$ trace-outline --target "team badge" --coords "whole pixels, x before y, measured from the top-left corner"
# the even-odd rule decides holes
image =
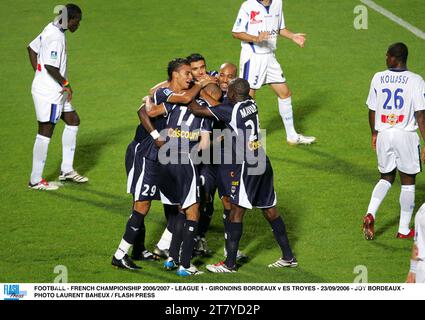
[[[57,59],[57,51],[51,51],[51,59]]]
[[[388,114],[387,123],[390,124],[392,126],[394,126],[398,121],[398,116],[394,114],[390,114],[389,116]]]

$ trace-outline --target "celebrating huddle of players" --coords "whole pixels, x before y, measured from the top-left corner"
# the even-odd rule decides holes
[[[166,258],[164,265],[165,270],[177,269],[177,274],[181,276],[202,274],[191,262],[195,247],[199,253],[207,254],[205,235],[212,215],[214,195],[216,188],[223,201],[226,260],[213,265],[206,265],[210,272],[236,272],[236,259],[244,256],[238,251],[239,241],[242,235],[242,221],[245,210],[254,207],[260,207],[272,227],[276,239],[282,251],[282,257],[268,266],[273,267],[297,267],[297,262],[290,247],[284,222],[277,212],[271,164],[262,147],[258,117],[258,109],[255,102],[249,94],[250,86],[247,81],[236,77],[236,65],[224,63],[216,77],[206,72],[205,59],[198,54],[193,54],[186,59],[174,59],[168,65],[168,80],[158,85],[154,91],[152,97],[148,97],[138,112],[141,123],[137,129],[135,137],[127,149],[126,162],[128,177],[128,192],[134,196],[133,212],[128,221],[124,236],[112,260],[114,266],[130,269],[139,269],[133,260],[154,260],[160,257]],[[144,222],[152,200],[162,200],[168,222],[167,230],[152,254],[144,246],[145,227]],[[210,151],[218,144],[220,152],[216,158]],[[133,244],[132,259],[127,254]]]

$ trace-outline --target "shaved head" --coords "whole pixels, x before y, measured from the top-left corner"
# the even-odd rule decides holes
[[[222,95],[222,92],[220,88],[216,84],[210,83],[212,84],[207,85],[203,90],[210,96],[215,100],[220,100]]]
[[[223,92],[227,92],[228,88],[229,82],[237,77],[237,68],[235,64],[229,63],[226,62],[221,65],[218,78],[218,83],[220,87],[220,88]]]

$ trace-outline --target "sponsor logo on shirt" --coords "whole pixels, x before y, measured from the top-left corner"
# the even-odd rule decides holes
[[[51,51],[51,59],[57,59],[57,51]]]
[[[255,24],[262,23],[262,20],[256,20],[256,18],[260,13],[260,11],[251,11],[250,16],[250,24]]]

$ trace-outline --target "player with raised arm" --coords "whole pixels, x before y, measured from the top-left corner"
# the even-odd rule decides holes
[[[48,147],[56,124],[60,118],[65,122],[65,126],[62,138],[63,155],[59,180],[64,181],[68,180],[79,183],[87,182],[88,178],[79,174],[74,170],[73,165],[77,134],[80,122],[78,115],[71,104],[73,92],[67,74],[67,53],[65,32],[68,30],[73,33],[78,29],[82,16],[81,8],[73,4],[68,4],[63,8],[62,17],[67,17],[67,21],[58,20],[48,24],[40,34],[28,46],[29,59],[35,72],[31,93],[33,97],[38,125],[38,133],[34,144],[32,169],[29,187],[38,190],[54,190],[59,189],[57,185],[49,183],[42,177],[48,152]]]
[[[205,108],[193,101],[190,105],[192,113],[202,117],[211,117],[223,122],[239,139],[232,139],[233,145],[233,152],[236,156],[236,160],[242,156],[241,163],[236,163],[235,175],[232,182],[233,188],[231,194],[232,205],[227,232],[226,245],[228,253],[226,260],[213,265],[208,265],[207,269],[213,273],[236,272],[236,258],[243,227],[242,222],[245,211],[254,207],[261,208],[265,217],[271,226],[275,237],[282,251],[282,257],[268,266],[273,268],[290,267],[295,267],[299,264],[292,252],[287,235],[285,225],[276,208],[276,195],[274,190],[273,173],[270,161],[261,144],[258,110],[256,103],[249,95],[250,85],[245,79],[235,79],[230,83],[228,91],[228,102],[214,107]]]
[[[240,76],[250,83],[250,96],[255,99],[255,91],[259,89],[266,84],[270,85],[278,97],[279,112],[283,121],[285,127],[287,138],[287,142],[292,145],[301,144],[312,144],[317,138],[305,136],[296,132],[294,125],[292,106],[292,94],[287,84],[281,67],[276,59],[275,54],[277,39],[279,35],[289,39],[301,47],[305,47],[306,35],[302,33],[293,33],[287,29],[282,9],[282,0],[247,0],[242,4],[232,31],[233,37],[242,41],[242,48],[240,58]]]
[[[423,204],[418,211],[415,218],[415,241],[412,249],[411,264],[409,272],[406,283],[425,283],[425,204]]]
[[[193,78],[191,73],[190,64],[187,59],[175,59],[169,63],[168,68],[169,81],[170,85],[168,88],[158,88],[154,95],[154,105],[147,105],[147,112],[150,117],[155,117],[163,114],[168,115],[167,124],[167,143],[160,149],[159,159],[161,165],[161,177],[162,181],[160,185],[162,196],[168,203],[180,205],[183,212],[176,218],[169,252],[170,256],[163,265],[168,271],[178,267],[177,274],[181,276],[197,275],[202,273],[191,262],[199,218],[199,176],[192,159],[193,152],[209,147],[211,127],[211,121],[196,117],[188,111],[187,103],[191,102],[201,89],[213,81],[208,76],[195,82],[191,89],[189,89]],[[194,94],[189,96],[188,91]]]
[[[375,236],[375,220],[378,209],[392,185],[398,171],[400,175],[401,182],[400,205],[401,209],[399,227],[397,238],[414,238],[414,229],[410,229],[410,224],[415,204],[415,182],[416,176],[421,170],[420,140],[417,132],[418,126],[422,135],[425,139],[425,83],[422,77],[412,72],[407,69],[408,47],[402,43],[395,43],[388,48],[386,62],[388,69],[384,71],[376,73],[372,79],[368,98],[366,103],[369,109],[369,122],[372,135],[372,148],[377,152],[378,167],[381,177],[373,191],[366,215],[363,220],[363,232],[366,240],[373,240]],[[425,154],[423,149],[422,154],[422,162],[425,158]]]

